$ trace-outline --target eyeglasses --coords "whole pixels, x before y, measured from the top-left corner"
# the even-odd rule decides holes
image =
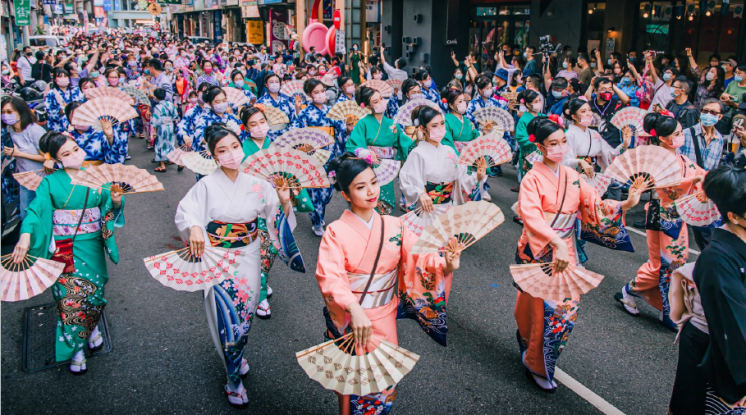
[[[703,114],[719,115],[722,114],[718,111],[714,111],[706,109],[704,109],[700,111]]]

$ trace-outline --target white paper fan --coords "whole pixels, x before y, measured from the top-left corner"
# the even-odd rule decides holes
[[[370,80],[362,84],[362,86],[368,87],[373,89],[379,92],[383,98],[390,98],[393,92],[392,88],[389,84],[384,81],[380,80]]]
[[[554,263],[533,263],[521,265],[510,265],[510,271],[516,284],[525,292],[534,297],[557,302],[562,302],[568,299],[578,300],[581,294],[585,294],[600,284],[604,276],[576,266],[571,264],[561,273],[554,272]]]
[[[76,125],[92,126],[97,131],[102,131],[101,120],[108,120],[114,125],[139,117],[138,112],[126,102],[112,97],[102,97],[89,100],[81,105],[74,111],[74,115],[71,124]]]
[[[289,130],[274,140],[273,145],[280,147],[288,147],[295,148],[300,145],[307,145],[314,149],[325,147],[335,142],[335,138],[320,129],[309,127],[304,128],[298,128]]]
[[[230,87],[224,87],[222,88],[226,95],[227,101],[233,104],[237,107],[241,107],[250,103],[249,99],[243,92],[243,91],[236,88]]]
[[[446,251],[453,252],[460,252],[469,247],[504,222],[504,215],[496,205],[483,201],[469,202],[462,205],[455,206],[437,218],[433,224],[424,229],[419,239],[412,248],[412,253],[437,253]],[[456,242],[448,244],[451,238],[456,238]]]
[[[375,173],[378,180],[378,185],[383,186],[391,182],[396,178],[399,171],[401,167],[401,162],[396,160],[388,159],[378,159],[378,163],[374,164],[373,169]]]
[[[271,130],[277,131],[286,128],[290,121],[288,115],[279,109],[269,105],[264,105],[264,112]]]
[[[580,175],[586,183],[594,188],[599,196],[602,196],[607,190],[612,181],[610,177],[602,173],[596,172],[592,178],[589,178],[584,172]]]
[[[645,136],[650,135],[644,131],[643,126],[644,117],[649,111],[635,107],[625,107],[617,112],[611,119],[611,123],[616,127],[620,129],[626,126],[631,127],[634,136]]]
[[[112,164],[102,164],[97,166],[92,166],[80,171],[70,182],[74,185],[80,185],[96,189],[104,189],[122,194],[145,193],[160,191],[165,190],[161,182],[152,174],[146,170],[132,165]]]
[[[382,339],[375,349],[365,354],[353,355],[354,341],[351,333],[338,339],[332,340],[296,353],[296,358],[299,364],[310,378],[320,383],[325,389],[332,390],[344,395],[356,395],[361,396],[378,393],[401,381],[405,375],[409,373],[419,359],[418,355]]]
[[[22,261],[17,264],[13,263],[12,254],[8,254],[2,257],[2,267],[0,270],[0,301],[9,302],[19,301],[28,299],[40,294],[55,283],[65,268],[65,264],[61,262],[26,255]]]
[[[110,97],[121,100],[125,102],[129,105],[134,105],[135,102],[134,98],[124,91],[117,88],[109,87],[99,87],[95,88],[91,88],[84,91],[84,95],[85,95],[87,99],[92,99],[104,97]]]
[[[330,184],[323,165],[314,157],[304,152],[288,148],[271,146],[267,149],[259,151],[250,156],[242,163],[240,168],[247,174],[267,180],[276,185],[281,181],[290,188],[329,188]]]
[[[193,292],[203,290],[221,282],[227,278],[237,275],[237,257],[242,253],[238,250],[229,250],[221,248],[206,246],[202,255],[199,259],[191,255],[189,247],[149,257],[143,259],[145,265],[152,277],[165,286],[181,291]]]
[[[510,146],[502,137],[502,133],[491,133],[480,137],[468,143],[462,150],[458,160],[459,164],[476,167],[479,160],[486,160],[487,167],[491,167],[512,161],[512,154]]]
[[[418,106],[425,105],[437,110],[440,111],[438,105],[431,101],[423,98],[419,98],[421,99],[410,100],[400,107],[395,117],[394,118],[394,122],[404,127],[411,126],[414,124],[411,118],[412,113]]]
[[[721,216],[714,202],[705,195],[703,191],[696,193],[675,201],[676,210],[681,217],[683,221],[690,225],[694,226],[703,227],[708,226],[719,220]]]
[[[185,167],[198,174],[204,175],[208,175],[217,169],[217,165],[207,151],[203,151],[201,152],[189,152],[182,155],[181,160]]]
[[[515,122],[513,117],[510,113],[503,109],[495,106],[489,106],[476,110],[474,114],[475,119],[482,127],[482,129],[488,124],[492,125],[492,130],[513,131],[515,128]]]
[[[343,101],[336,104],[331,108],[327,115],[327,117],[331,119],[355,123],[361,119],[370,113],[370,112],[362,108],[354,101]]]
[[[167,155],[168,160],[173,163],[179,166],[185,166],[181,158],[184,155],[192,152],[188,146],[184,145],[184,146],[175,149]]]
[[[420,207],[400,217],[401,222],[409,229],[418,236],[421,235],[424,229],[433,224],[438,217],[449,210],[454,205],[448,204],[438,204],[433,206],[433,212],[426,212]]]
[[[48,172],[44,169],[39,169],[37,170],[33,170],[20,173],[13,173],[13,177],[17,180],[20,185],[32,191],[36,191],[42,180],[47,176],[54,172]]]
[[[303,89],[303,81],[297,80],[291,80],[293,81],[288,81],[283,84],[280,90],[280,93],[289,96],[294,97],[298,95],[304,100],[308,100],[310,99],[305,93]]]
[[[604,173],[611,178],[623,183],[627,183],[640,190],[673,186],[680,184],[682,180],[680,166],[676,155],[658,146],[641,146],[633,149],[629,149],[621,155],[617,156]]]

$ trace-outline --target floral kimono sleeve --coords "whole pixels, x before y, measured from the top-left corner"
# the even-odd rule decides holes
[[[111,261],[116,264],[119,262],[119,251],[114,237],[115,229],[123,227],[125,223],[124,211],[125,201],[125,196],[121,200],[121,206],[118,208],[114,208],[109,190],[101,190],[101,200],[99,206],[101,212],[102,228],[102,234],[106,251]]]
[[[27,208],[25,218],[21,224],[20,234],[28,233],[31,237],[28,255],[49,259],[53,253],[51,249],[52,229],[52,221],[54,208],[52,203],[51,188],[48,177],[42,180],[36,190],[36,196]]]
[[[265,203],[262,216],[265,218],[270,238],[272,242],[275,246],[282,261],[293,270],[298,272],[305,273],[305,266],[300,252],[292,232],[296,225],[296,219],[292,208],[287,216],[281,205],[275,189],[267,182],[262,182],[262,193],[265,194]]]
[[[412,254],[411,249],[419,238],[405,226],[401,226],[402,241],[401,256],[401,262],[399,268],[399,306],[397,318],[409,318],[418,322],[425,333],[442,346],[447,346],[447,328],[446,313],[447,303],[452,281],[452,274],[444,274],[445,259],[436,254]]]
[[[594,188],[589,185],[575,173],[580,189],[580,203],[581,239],[615,250],[634,252],[630,237],[625,227],[621,202],[608,199],[603,201]]]
[[[316,277],[328,312],[328,316],[339,334],[344,332],[350,321],[350,316],[346,309],[350,304],[359,301],[352,292],[345,264],[344,237],[336,233],[334,227],[330,226],[323,235],[319,249],[316,271]]]

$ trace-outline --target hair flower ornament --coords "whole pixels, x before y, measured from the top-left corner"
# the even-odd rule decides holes
[[[547,117],[547,118],[564,128],[564,121],[563,117],[560,116],[555,114],[552,114]]]
[[[354,152],[357,158],[361,159],[365,161],[370,165],[373,165],[373,154],[370,150],[362,148],[357,148]]]
[[[447,104],[447,100],[446,98],[442,98],[441,101],[442,103]]]
[[[266,108],[265,108],[264,104],[258,103],[253,105],[255,106],[254,107],[258,109],[262,112],[266,112]]]
[[[366,106],[365,103],[360,103],[360,107],[363,108],[367,107]]]
[[[337,182],[336,172],[332,170],[333,171],[328,172],[327,176],[331,185],[335,185]]]
[[[536,140],[536,136],[533,134],[531,134],[528,136],[529,142],[534,143]]]
[[[656,137],[657,135],[657,133],[655,129],[651,129],[650,134],[651,136]]]

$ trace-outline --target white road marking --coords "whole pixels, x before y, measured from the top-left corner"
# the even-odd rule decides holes
[[[603,413],[607,415],[623,415],[625,414],[615,407],[560,369],[561,368],[555,367],[555,379],[562,383],[582,398],[589,402]]]
[[[626,227],[627,230],[643,236],[643,237],[647,237],[646,234],[646,233],[631,227]],[[691,248],[689,248],[689,252],[690,252],[700,256],[701,252],[695,249]]]

